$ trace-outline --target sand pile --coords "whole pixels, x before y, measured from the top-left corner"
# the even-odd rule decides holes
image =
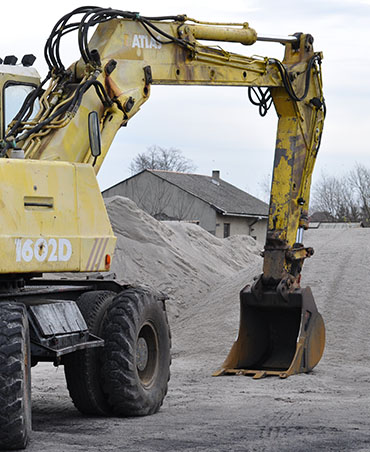
[[[197,321],[201,325],[215,318],[224,318],[225,313],[229,308],[227,301],[231,296],[238,312],[238,292],[260,269],[262,260],[259,255],[260,247],[250,236],[235,236],[224,239],[217,238],[197,225],[179,222],[159,222],[141,210],[129,199],[117,196],[106,200],[106,206],[117,240],[116,248],[112,269],[119,281],[147,285],[167,294],[169,298],[167,305],[170,315],[171,324],[187,324],[186,328],[192,331],[197,328]],[[214,334],[218,334],[217,321]]]

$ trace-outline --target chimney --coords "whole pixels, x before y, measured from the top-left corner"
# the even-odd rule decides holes
[[[220,171],[218,170],[213,170],[212,173],[212,178],[216,180],[219,180],[220,178]]]

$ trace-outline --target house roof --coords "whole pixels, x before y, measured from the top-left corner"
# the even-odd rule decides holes
[[[317,211],[310,215],[309,220],[311,222],[335,222],[335,218],[328,212],[324,211]]]
[[[195,174],[158,170],[145,170],[199,198],[213,207],[221,213],[225,215],[238,216],[254,216],[267,217],[268,213],[268,205],[262,201],[219,178],[215,178],[208,176]]]

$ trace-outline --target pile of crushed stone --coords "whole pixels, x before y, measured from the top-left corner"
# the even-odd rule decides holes
[[[221,314],[227,307],[230,289],[224,290],[228,286],[236,287],[232,291],[237,294],[233,301],[238,311],[238,292],[248,282],[245,278],[260,272],[262,261],[260,254],[261,248],[252,237],[246,235],[234,236],[224,239],[217,238],[197,225],[183,222],[160,222],[137,207],[135,203],[124,197],[116,196],[106,200],[107,209],[117,241],[115,253],[111,269],[119,282],[144,285],[164,293],[168,296],[167,308],[169,312],[171,325],[186,322],[189,327],[189,315],[195,327],[197,322],[204,324],[203,320],[208,320]],[[202,311],[202,320],[196,313]]]

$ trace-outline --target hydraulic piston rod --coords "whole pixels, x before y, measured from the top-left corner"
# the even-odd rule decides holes
[[[257,35],[257,41],[273,42],[284,43],[293,43],[298,41],[298,37],[294,36],[284,36],[286,37],[278,36],[263,36]]]

